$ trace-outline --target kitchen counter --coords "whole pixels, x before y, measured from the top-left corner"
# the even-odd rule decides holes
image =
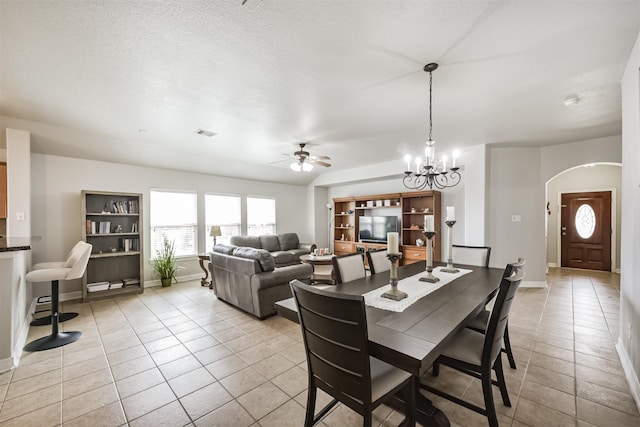
[[[31,244],[36,240],[32,237],[0,237],[0,252],[18,251],[31,249]]]

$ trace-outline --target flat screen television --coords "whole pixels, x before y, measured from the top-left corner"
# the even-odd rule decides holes
[[[380,243],[387,243],[387,232],[398,232],[398,217],[394,216],[361,216],[359,219],[359,242]]]

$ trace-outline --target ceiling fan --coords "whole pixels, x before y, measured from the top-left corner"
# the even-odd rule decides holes
[[[332,165],[324,160],[330,160],[330,156],[314,156],[304,149],[307,143],[298,143],[300,149],[289,156],[295,160],[290,164],[290,167],[293,171],[298,172],[303,171],[308,172],[312,170],[314,165],[326,167],[330,167]]]

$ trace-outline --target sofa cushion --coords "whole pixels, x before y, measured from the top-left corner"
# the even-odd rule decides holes
[[[234,245],[218,244],[213,247],[213,252],[220,253],[228,255],[232,255],[237,246]]]
[[[270,252],[280,251],[281,249],[279,240],[277,235],[262,235],[258,237],[260,238],[261,248],[266,250]]]
[[[287,251],[274,251],[276,252],[271,252],[271,254],[274,260],[275,264],[279,266],[282,265],[286,265],[296,262],[299,257],[296,258],[291,252]]]
[[[257,260],[259,262],[262,269],[265,272],[273,271],[275,267],[274,259],[269,252],[263,249],[257,249],[249,247],[238,247],[233,251],[233,256]]]
[[[292,257],[296,260],[299,260],[300,256],[304,255],[308,255],[310,253],[308,250],[304,249],[294,249],[286,251],[293,256]]]
[[[260,242],[260,238],[257,236],[231,236],[230,241],[231,244],[237,246],[251,247],[252,248],[261,249],[262,247]]]
[[[278,235],[279,244],[280,246],[280,250],[285,251],[293,249],[297,249],[299,244],[299,239],[297,233],[284,233]]]

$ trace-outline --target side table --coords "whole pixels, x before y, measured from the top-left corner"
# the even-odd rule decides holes
[[[302,255],[300,258],[300,262],[312,265],[315,270],[310,280],[314,283],[322,283],[335,284],[332,274],[333,272],[332,259],[335,255]]]
[[[210,281],[209,279],[209,273],[208,268],[205,267],[204,262],[210,260],[210,258],[208,254],[199,254],[198,256],[199,264],[200,268],[204,271],[205,277],[201,279],[201,286],[207,286],[210,288],[208,289],[213,289],[213,276]]]

